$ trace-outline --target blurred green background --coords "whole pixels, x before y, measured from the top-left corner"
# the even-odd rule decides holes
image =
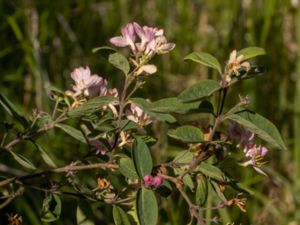
[[[212,71],[204,67],[184,62],[182,58],[193,51],[207,51],[226,63],[231,50],[251,46],[258,46],[266,49],[267,56],[259,58],[258,63],[267,67],[267,71],[263,76],[242,82],[234,93],[229,94],[228,105],[233,104],[238,100],[237,94],[249,95],[251,99],[251,107],[275,123],[281,132],[288,147],[288,151],[271,151],[266,169],[271,176],[263,177],[250,170],[243,170],[243,185],[254,191],[247,204],[247,213],[242,213],[237,210],[219,210],[225,224],[230,221],[236,224],[283,224],[300,225],[300,56],[299,51],[300,43],[300,0],[159,0],[62,0],[0,0],[0,92],[5,95],[27,115],[31,114],[33,107],[50,112],[53,105],[48,96],[45,87],[52,85],[63,90],[70,89],[70,73],[75,67],[89,65],[92,71],[108,79],[110,85],[119,87],[122,82],[122,75],[111,67],[99,53],[92,54],[92,48],[107,45],[110,37],[119,35],[121,27],[129,22],[135,21],[141,24],[163,28],[169,41],[176,43],[176,49],[169,54],[154,58],[154,62],[158,67],[158,73],[148,78],[145,87],[140,94],[153,100],[176,95],[185,88],[200,79],[215,76]],[[39,221],[39,212],[43,194],[36,191],[26,191],[24,196],[17,199],[0,213],[17,213],[23,216],[24,224],[44,224]],[[51,133],[41,140],[47,150],[63,165],[76,159],[81,149],[72,139],[66,138],[61,132]],[[162,215],[163,219],[161,224],[187,224],[186,214],[181,213],[185,206],[180,201],[169,199],[167,207],[163,202],[162,208],[166,209]],[[65,199],[62,220],[53,224],[74,224],[75,214],[72,200]],[[97,217],[104,224],[111,220],[110,208],[100,208],[103,213]],[[22,152],[33,158],[37,156],[31,151],[32,146],[26,145]],[[5,116],[1,108],[0,117]],[[94,207],[95,214],[101,212]],[[167,208],[174,208],[169,213]]]

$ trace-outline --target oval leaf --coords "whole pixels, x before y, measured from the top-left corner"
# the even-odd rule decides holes
[[[130,179],[138,179],[139,177],[136,170],[133,162],[131,158],[127,157],[123,157],[125,158],[121,158],[119,162],[119,169],[121,174]]]
[[[215,57],[210,54],[203,52],[193,52],[185,57],[184,60],[190,60],[197,63],[202,64],[206,66],[210,67],[217,70],[220,74],[221,72],[221,67],[219,62]]]
[[[188,164],[192,161],[193,157],[193,155],[190,151],[186,150],[184,151],[180,151],[176,156],[173,161],[175,163],[184,164]]]
[[[25,157],[17,153],[12,152],[14,151],[9,151],[9,152],[18,163],[24,167],[28,169],[35,170],[36,170],[36,167]]]
[[[202,205],[206,202],[208,191],[207,179],[202,175],[198,175],[197,177],[197,181],[196,196],[196,204],[201,206]]]
[[[138,219],[141,225],[155,225],[157,224],[158,214],[158,207],[156,198],[154,192],[151,190],[143,188],[141,188],[137,193],[136,204]]]
[[[204,141],[204,136],[202,132],[199,128],[193,126],[187,125],[183,126],[182,126],[168,132],[168,135],[173,138],[184,142],[187,143],[197,143],[203,141]]]
[[[262,116],[256,113],[244,109],[241,110],[233,114],[226,116],[225,118],[236,122],[243,126],[250,131],[254,133],[263,140],[275,147],[277,148],[286,150],[286,147],[283,141],[279,132],[274,124]]]
[[[112,96],[98,96],[91,99],[90,100],[74,109],[72,109],[68,112],[68,116],[73,117],[80,117],[84,116],[89,115],[100,110],[103,107],[109,104],[117,101],[117,98]]]
[[[123,209],[119,207],[114,205],[113,208],[113,217],[115,224],[116,225],[130,225],[130,222],[127,216],[127,215]]]
[[[152,157],[148,147],[144,141],[140,138],[138,138],[140,137],[136,138],[133,144],[132,155],[135,168],[140,178],[143,179],[145,175],[150,174],[152,170],[153,164]]]
[[[201,100],[203,98],[211,96],[213,93],[221,89],[221,85],[216,81],[212,80],[203,80],[199,82],[184,90],[178,97],[179,100],[183,102],[188,102]]]
[[[109,63],[110,63],[114,66],[122,71],[126,75],[128,74],[130,70],[130,66],[128,61],[126,57],[123,55],[119,53],[112,53],[114,54],[110,54],[108,59]]]
[[[206,176],[221,182],[228,182],[229,180],[229,179],[219,168],[208,163],[202,162],[201,163],[197,168],[197,171],[199,171]]]
[[[264,49],[259,47],[249,47],[247,48],[242,49],[236,54],[241,55],[245,56],[244,57],[243,60],[247,60],[248,59],[253,58],[260,55],[265,55],[266,53]]]
[[[62,124],[55,124],[55,127],[59,128],[74,138],[83,143],[86,143],[86,140],[84,136],[81,131],[74,128],[68,125]]]
[[[151,109],[151,103],[142,98],[131,98],[130,101],[136,104],[146,112],[150,117],[154,118],[159,121],[172,123],[176,122],[176,119],[171,115],[167,113],[160,113],[152,112]]]
[[[171,97],[173,98],[168,98],[157,100],[159,101],[153,102],[150,106],[150,111],[154,112],[167,113],[172,113],[170,112],[179,113],[185,113],[190,110],[193,109],[197,109],[199,105],[199,102],[189,103],[184,103],[180,101],[175,97]]]

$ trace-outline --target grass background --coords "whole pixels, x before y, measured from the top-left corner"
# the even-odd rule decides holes
[[[154,63],[158,66],[158,73],[147,80],[147,84],[140,94],[153,100],[164,97],[175,96],[185,88],[200,79],[215,76],[211,70],[201,66],[183,62],[184,56],[193,51],[205,51],[213,54],[225,63],[231,50],[251,46],[259,46],[266,49],[267,56],[260,59],[259,63],[267,67],[267,71],[263,76],[243,82],[230,96],[228,104],[233,104],[238,100],[237,94],[250,95],[253,108],[276,124],[281,132],[288,147],[288,151],[272,151],[269,156],[267,170],[272,176],[267,178],[248,170],[241,170],[242,184],[254,191],[247,204],[247,213],[242,213],[235,209],[219,210],[224,222],[235,222],[235,224],[286,224],[293,225],[300,224],[300,60],[299,56],[300,36],[300,9],[299,0],[209,0],[151,0],[147,1],[137,0],[67,0],[61,1],[41,0],[0,0],[0,91],[16,104],[23,113],[29,115],[34,107],[48,111],[53,107],[44,86],[54,85],[63,90],[70,88],[70,73],[74,67],[89,65],[94,72],[106,77],[111,85],[119,87],[122,82],[121,74],[115,70],[98,54],[94,54],[90,51],[95,47],[109,44],[107,39],[120,33],[120,28],[126,23],[135,21],[141,24],[163,28],[169,41],[176,42],[176,48],[171,53],[154,59]],[[40,141],[61,165],[71,161],[84,152],[84,148],[78,145],[61,133],[56,131]],[[24,224],[40,225],[39,212],[43,194],[28,190],[23,197],[17,199],[1,213],[18,213],[23,216]],[[171,199],[167,200],[169,207],[162,203],[161,224],[186,224],[188,219],[182,210],[187,207],[180,200]],[[53,224],[74,224],[75,216],[74,201],[66,198],[64,202],[63,219]],[[105,224],[111,222],[111,209],[100,204],[92,206],[95,218]],[[26,153],[28,157],[38,160],[30,145],[17,151]],[[166,144],[160,144],[164,151],[156,157],[167,157]],[[1,119],[5,116],[0,110]]]

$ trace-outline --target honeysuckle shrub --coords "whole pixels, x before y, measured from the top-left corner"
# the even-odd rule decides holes
[[[89,66],[84,65],[74,69],[70,75],[72,82],[67,90],[60,90],[54,87],[49,87],[54,110],[50,113],[35,109],[29,119],[21,115],[4,95],[0,95],[0,104],[14,120],[8,122],[2,120],[1,151],[18,164],[22,170],[22,174],[16,173],[16,169],[11,167],[10,161],[3,162],[9,168],[0,180],[1,201],[0,208],[6,207],[14,198],[20,198],[26,188],[45,193],[40,213],[42,221],[49,222],[59,220],[62,208],[61,196],[66,195],[92,202],[102,202],[112,207],[113,221],[116,225],[126,224],[156,225],[160,224],[158,211],[161,198],[169,198],[174,193],[185,201],[191,222],[203,225],[207,223],[205,212],[214,213],[209,222],[218,224],[222,221],[216,210],[223,208],[238,207],[242,212],[246,212],[246,201],[249,194],[239,182],[239,178],[232,172],[232,168],[254,170],[264,176],[269,176],[263,167],[270,149],[287,149],[276,127],[267,119],[247,107],[251,102],[248,96],[237,96],[235,105],[226,105],[227,93],[245,79],[254,78],[262,72],[261,65],[252,59],[265,54],[264,50],[258,47],[251,47],[232,51],[223,66],[213,55],[203,52],[193,52],[185,57],[184,61],[205,65],[215,70],[218,76],[215,80],[211,79],[201,80],[182,91],[178,96],[152,101],[150,95],[146,99],[136,96],[136,91],[145,86],[158,69],[150,60],[157,55],[170,54],[176,45],[168,41],[163,30],[155,27],[141,26],[137,23],[130,23],[122,28],[120,36],[112,37],[109,41],[113,45],[96,48],[92,51],[98,53],[109,52],[107,60],[114,68],[122,73],[123,84],[120,90],[111,86],[106,79],[90,70]],[[37,141],[42,136],[52,129],[60,129],[79,143],[85,146],[85,155],[62,167],[58,165]],[[158,121],[168,124],[169,144],[178,147],[176,155],[164,162],[158,162],[153,159],[151,149],[157,141],[150,127]],[[38,167],[20,151],[16,152],[16,147],[22,142],[31,142],[43,163]],[[93,220],[88,220],[80,203],[77,209],[77,224],[94,224]],[[7,215],[9,221],[22,222],[21,215]],[[85,174],[94,177],[92,182],[85,183],[81,176]],[[214,199],[213,205],[207,206],[206,202],[208,194]],[[195,119],[187,123],[183,123],[182,117]],[[77,149],[72,149],[74,156]]]

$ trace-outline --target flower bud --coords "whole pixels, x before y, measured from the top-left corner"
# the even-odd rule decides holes
[[[148,188],[152,185],[153,179],[153,177],[149,174],[145,176],[144,176],[143,180],[144,180],[145,187]]]
[[[160,186],[163,182],[163,178],[159,176],[155,176],[157,177],[154,177],[152,184],[155,186],[153,187],[157,187],[156,188]]]

